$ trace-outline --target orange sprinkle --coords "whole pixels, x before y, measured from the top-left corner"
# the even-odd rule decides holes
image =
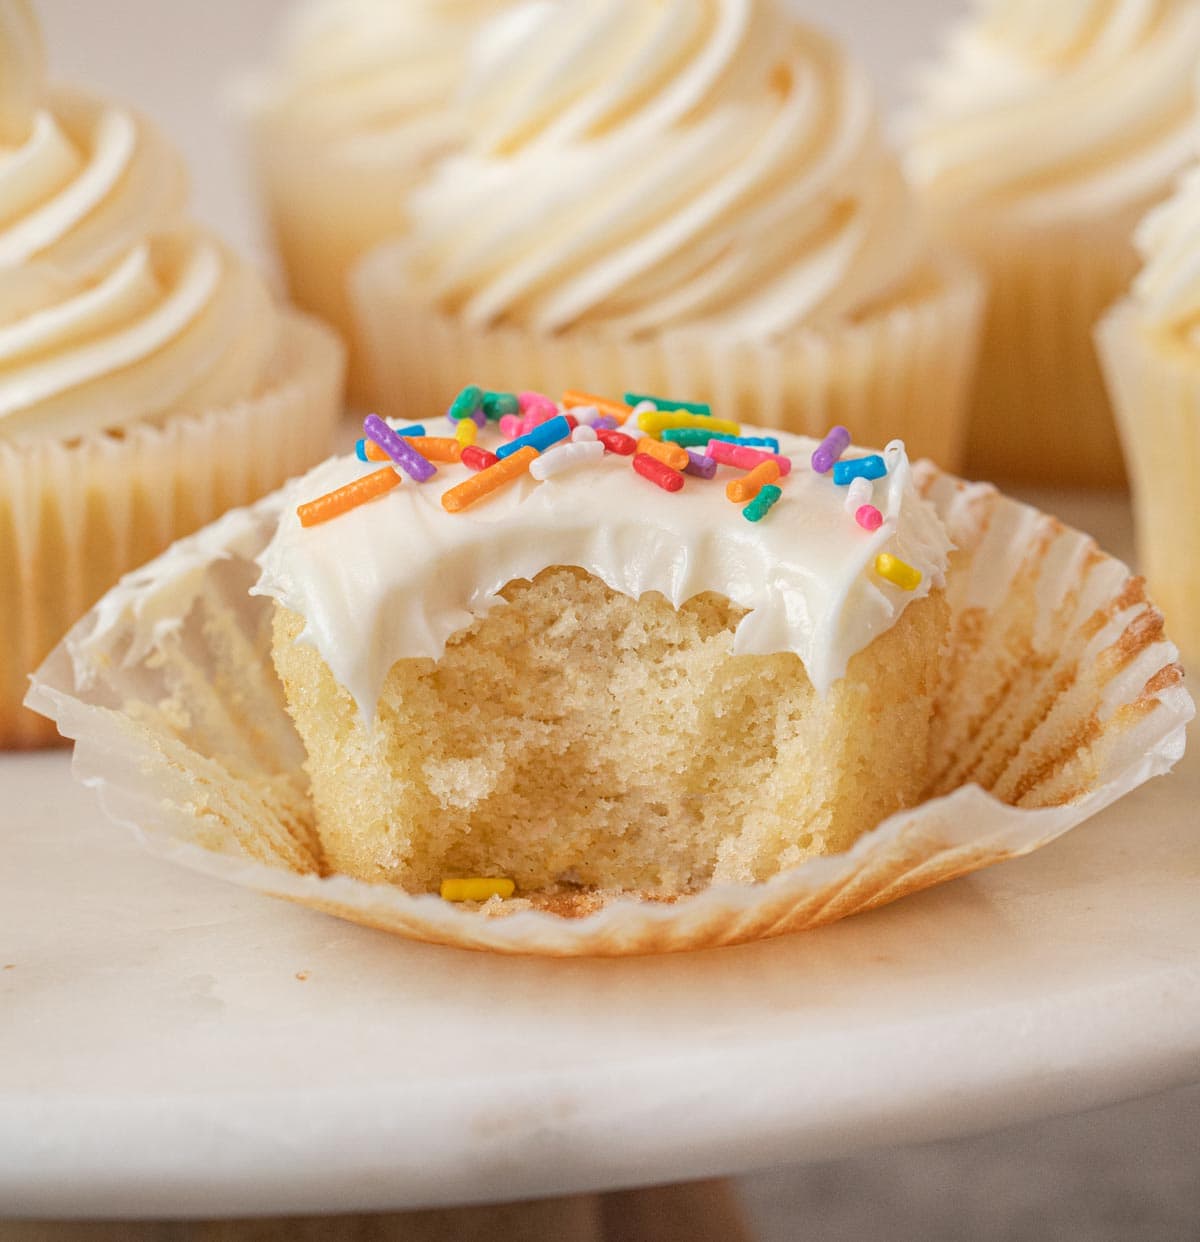
[[[762,462],[740,478],[732,480],[725,486],[728,499],[736,503],[751,501],[756,497],[764,486],[775,483],[780,477],[780,467],[774,459]]]
[[[402,482],[401,477],[391,466],[369,474],[312,501],[298,506],[297,513],[303,527],[309,527],[327,521],[387,492]]]
[[[462,444],[458,439],[446,437],[431,437],[405,436],[405,440],[428,460],[438,462],[456,462],[460,460]],[[371,461],[391,461],[385,450],[373,441],[367,439],[364,443],[367,458]]]
[[[539,456],[538,450],[530,445],[526,445],[511,454],[446,491],[441,497],[444,508],[450,512],[458,512],[514,480],[527,471],[530,463]]]
[[[633,407],[623,402],[576,390],[568,390],[563,394],[562,403],[568,409],[583,406],[594,406],[604,415],[614,416],[622,425],[630,414]]]
[[[683,471],[689,465],[690,459],[686,450],[681,445],[660,441],[648,436],[644,436],[638,441],[637,451],[651,456],[678,471]]]
[[[454,437],[427,437],[404,437],[411,446],[428,460],[438,462],[459,462],[463,445]]]

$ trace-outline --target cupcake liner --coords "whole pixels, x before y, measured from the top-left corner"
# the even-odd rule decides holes
[[[327,453],[341,404],[342,352],[332,333],[309,319],[288,314],[276,369],[264,394],[212,412],[170,418],[160,426],[140,425],[121,435],[93,434],[71,442],[50,440],[22,445],[0,444],[0,650],[0,749],[45,746],[57,738],[51,722],[21,708],[30,673],[71,626],[119,577],[230,508],[253,501],[317,462]]]
[[[958,220],[946,235],[979,265],[988,281],[989,297],[967,429],[966,470],[973,475],[1007,481],[1101,487],[1124,486],[1126,476],[1120,445],[1093,345],[1093,328],[1104,311],[1125,291],[1140,265],[1130,239],[1145,205],[1114,218],[1041,228],[1025,228],[987,218]]]
[[[1097,344],[1129,467],[1135,514],[1139,561],[1187,657],[1200,659],[1200,518],[1194,504],[1196,480],[1200,473],[1200,368],[1197,351],[1172,336],[1147,332],[1133,303],[1126,301],[1114,308],[1097,327]]]
[[[745,422],[820,437],[835,423],[850,425],[861,443],[883,443],[899,435],[913,451],[955,469],[962,454],[965,412],[983,305],[982,285],[973,271],[947,258],[930,267],[913,296],[836,330],[802,329],[777,339],[748,341],[699,325],[631,339],[600,328],[579,328],[550,336],[510,326],[476,330],[407,297],[400,248],[381,247],[360,263],[351,280],[359,343],[369,364],[372,398],[379,407],[399,417],[443,409],[467,378],[497,390],[537,389],[554,395],[570,388],[617,394],[626,389],[667,394],[737,410]]]
[[[1090,539],[986,486],[963,484],[923,462],[919,484],[943,516],[957,547],[947,585],[953,626],[938,705],[928,801],[887,819],[844,854],[813,859],[762,884],[715,886],[667,904],[619,894],[559,894],[472,909],[343,876],[325,875],[301,763],[304,756],[269,659],[271,601],[245,593],[258,574],[253,559],[272,533],[284,503],[280,494],[226,517],[120,583],[62,642],[35,677],[28,701],[76,741],[75,774],[95,788],[109,817],[134,829],[153,852],[206,873],[407,937],[497,952],[554,955],[625,955],[727,945],[817,926],[1044,845],[1179,759],[1193,708],[1159,615],[1123,565],[1100,552]]]

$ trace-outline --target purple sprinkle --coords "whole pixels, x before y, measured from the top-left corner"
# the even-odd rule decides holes
[[[610,415],[604,415],[599,417],[591,424],[594,430],[607,429],[613,430],[617,429],[619,425],[617,419]]]
[[[425,482],[436,473],[436,467],[376,414],[369,414],[364,421],[364,435],[375,443],[416,482]]]
[[[688,450],[689,463],[684,469],[683,473],[707,479],[713,478],[717,470],[717,462],[712,458],[689,449]]]
[[[851,443],[851,437],[848,429],[840,425],[835,425],[812,454],[811,462],[813,470],[820,474],[828,473]]]
[[[482,407],[479,407],[469,416],[478,428],[482,429],[486,427],[488,422],[487,417]]]

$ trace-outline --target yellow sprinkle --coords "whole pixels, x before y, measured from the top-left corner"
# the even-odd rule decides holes
[[[740,424],[732,421],[694,414],[685,411],[653,410],[638,415],[638,425],[641,430],[656,435],[667,429],[696,427],[718,434],[740,435]]]
[[[882,577],[904,590],[909,591],[915,590],[923,580],[921,572],[893,555],[886,553],[882,553],[877,556],[875,563],[876,572]]]
[[[456,429],[455,436],[460,446],[464,447],[476,444],[478,428],[473,419],[468,418],[460,421]]]
[[[515,890],[515,882],[506,878],[450,878],[442,880],[440,891],[442,899],[450,902],[485,901],[494,896],[504,899],[510,898]]]

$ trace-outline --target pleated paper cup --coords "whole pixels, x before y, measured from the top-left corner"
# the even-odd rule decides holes
[[[96,434],[73,440],[0,445],[0,729],[0,749],[39,747],[56,741],[53,723],[21,707],[30,674],[77,619],[126,573],[231,508],[252,502],[326,456],[341,405],[343,350],[332,333],[314,321],[288,313],[280,352],[264,393],[227,407],[133,428],[120,435]]]
[[[838,328],[798,330],[780,338],[746,339],[703,325],[630,338],[599,328],[574,328],[558,334],[543,334],[513,326],[478,330],[413,299],[406,288],[402,247],[390,246],[373,251],[355,270],[352,280],[357,340],[368,362],[371,398],[380,409],[402,419],[444,410],[463,383],[475,382],[495,390],[536,389],[555,396],[570,388],[610,394],[633,390],[709,402],[721,411],[736,410],[743,422],[821,438],[835,422],[849,425],[862,443],[884,443],[895,437],[947,468],[957,468],[962,454],[966,410],[983,307],[982,283],[971,269],[949,258],[930,265],[907,298]]]
[[[1141,205],[1116,217],[1039,227],[1025,226],[991,215],[965,216],[942,223],[941,235],[976,262],[988,282],[989,298],[967,429],[966,468],[971,475],[1006,481],[1098,487],[1123,486],[1126,478],[1120,443],[1093,345],[1094,326],[1106,309],[1127,289],[1139,266],[1131,236],[1146,207]]]
[[[555,894],[469,908],[384,885],[326,873],[302,767],[303,753],[269,655],[273,601],[247,593],[258,573],[254,558],[272,535],[284,503],[279,495],[224,518],[119,585],[77,626],[40,669],[27,701],[76,741],[75,775],[94,787],[111,819],[135,829],[148,848],[187,867],[406,937],[496,952],[566,956],[639,954],[728,945],[818,926],[1040,847],[1179,760],[1193,707],[1159,614],[1123,565],[1102,553],[1090,539],[984,485],[965,485],[923,463],[917,476],[957,545],[946,588],[953,622],[939,697],[926,802],[888,818],[844,854],[812,859],[761,884],[715,886],[665,904],[619,893]]]
[[[1097,343],[1129,465],[1140,562],[1182,648],[1189,659],[1200,659],[1200,511],[1196,508],[1197,480],[1200,476],[1200,351],[1177,337],[1145,327],[1133,302],[1123,301],[1097,327]]]

